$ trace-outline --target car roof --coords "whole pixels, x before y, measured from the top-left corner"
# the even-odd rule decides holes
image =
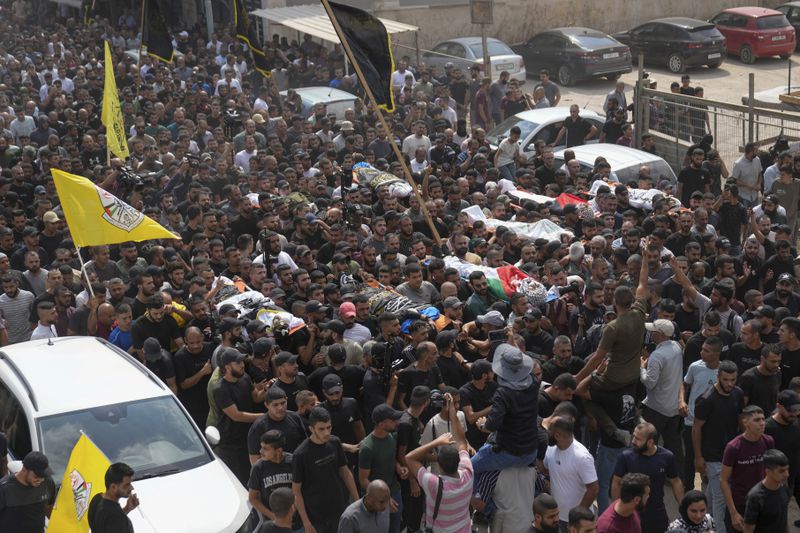
[[[307,87],[294,89],[296,93],[300,95],[303,98],[313,102],[328,102],[346,100],[354,100],[358,98],[351,93],[336,88],[319,86],[320,87]],[[281,95],[285,96],[287,91],[281,91]]]
[[[37,417],[129,401],[168,395],[169,389],[132,356],[121,351],[103,339],[92,337],[64,337],[19,343],[3,347],[0,351],[0,375],[12,382],[16,382],[16,390],[27,394],[36,411],[33,416]]]
[[[560,28],[555,28],[541,32],[539,34],[556,33],[571,37],[585,35],[594,35],[607,36],[607,34],[599,30],[585,27],[558,27]]]
[[[518,118],[539,124],[542,124],[556,120],[562,120],[569,116],[569,106],[554,107],[537,109],[523,111],[516,114]],[[604,123],[604,117],[588,109],[581,109],[580,116],[584,118],[594,118]]]
[[[685,17],[668,17],[666,18],[660,18],[649,21],[649,23],[660,23],[674,26],[686,29],[696,28],[702,26],[708,26],[710,22],[702,20]]]
[[[595,143],[586,145],[576,146],[555,152],[555,157],[563,159],[563,154],[565,150],[572,150],[575,154],[576,159],[583,164],[593,166],[597,157],[604,157],[615,171],[618,168],[626,168],[636,164],[645,164],[655,161],[662,160],[660,157],[641,150],[619,145],[604,143]]]
[[[758,7],[735,7],[723,10],[722,13],[728,13],[740,15],[755,18],[763,17],[765,16],[782,15],[782,13],[773,9]]]
[[[436,45],[441,44],[446,42],[450,42],[457,43],[468,46],[479,44],[483,41],[480,36],[475,37],[462,37],[450,39],[441,42]],[[486,41],[497,42],[503,42],[498,39],[489,37]]]
[[[790,1],[792,2],[787,2],[776,7],[800,7],[800,1]]]

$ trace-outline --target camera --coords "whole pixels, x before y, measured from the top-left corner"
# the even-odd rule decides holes
[[[224,118],[225,124],[229,126],[233,125],[237,123],[241,120],[241,114],[237,110],[233,109],[225,109],[224,114]]]
[[[361,227],[363,220],[363,210],[361,206],[357,204],[346,203],[344,207],[345,222],[348,229],[358,231]]]
[[[579,296],[580,289],[580,285],[577,283],[571,283],[570,285],[557,287],[558,295],[562,296],[566,294],[573,293]]]
[[[118,182],[126,188],[131,189],[141,189],[144,187],[143,178],[128,167],[119,167],[119,174],[117,177]]]

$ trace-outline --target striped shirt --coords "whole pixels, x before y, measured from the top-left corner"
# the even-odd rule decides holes
[[[441,476],[443,480],[443,495],[440,503],[439,512],[432,528],[435,533],[471,533],[471,522],[469,512],[469,506],[472,493],[473,481],[473,468],[468,453],[463,450],[459,452],[460,460],[458,469],[459,477]],[[430,524],[433,516],[438,490],[439,476],[430,473],[424,468],[420,468],[417,474],[418,483],[423,489],[426,495],[426,524]]]
[[[10,343],[24,342],[30,340],[32,331],[28,319],[30,313],[30,309],[35,298],[31,292],[20,289],[16,297],[12,298],[5,294],[0,295],[0,310],[3,316],[7,320],[6,326]]]

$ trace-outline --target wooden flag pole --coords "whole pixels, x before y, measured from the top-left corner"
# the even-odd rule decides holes
[[[321,0],[321,1],[338,36],[342,45],[346,55],[350,61],[359,80],[366,93],[367,97],[372,103],[379,120],[387,133],[390,144],[394,152],[396,157],[402,166],[406,180],[412,188],[417,199],[426,222],[431,230],[432,234],[437,245],[441,246],[442,242],[441,238],[433,222],[432,218],[413,178],[410,169],[407,164],[400,149],[395,142],[394,136],[388,125],[377,101],[370,87],[366,82],[366,80],[359,64],[355,59],[349,44],[343,33],[341,28],[329,4],[328,0]]]

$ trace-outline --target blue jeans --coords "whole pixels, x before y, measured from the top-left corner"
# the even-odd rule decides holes
[[[708,482],[706,492],[706,496],[710,505],[710,510],[716,526],[716,533],[725,533],[725,526],[726,504],[720,485],[720,478],[722,466],[722,462],[706,462],[705,467],[705,471]]]
[[[600,515],[609,506],[610,500],[609,496],[612,478],[617,461],[626,447],[614,448],[605,446],[600,442],[597,447],[595,468],[598,477],[599,491],[597,497],[597,501]]]
[[[397,511],[390,513],[390,518],[389,533],[400,533],[403,514],[403,501],[401,492],[399,489],[391,493],[391,498],[394,499],[398,507]]]
[[[534,462],[537,454],[535,449],[527,455],[522,456],[518,456],[502,450],[497,452],[493,451],[493,446],[487,443],[483,445],[471,459],[474,475],[483,472],[493,471],[515,466],[528,466]]]
[[[516,181],[516,164],[512,162],[506,165],[500,166],[498,169],[501,177],[509,180],[513,182]]]

